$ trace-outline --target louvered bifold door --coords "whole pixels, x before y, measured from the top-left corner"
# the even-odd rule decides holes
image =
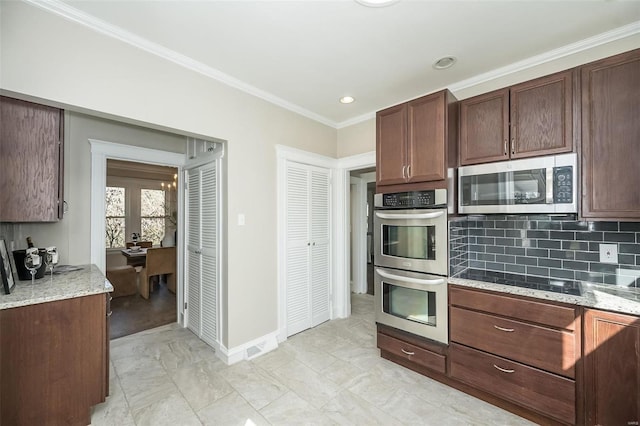
[[[201,287],[201,339],[213,346],[218,338],[217,320],[218,315],[218,249],[217,245],[218,235],[218,187],[219,183],[217,162],[202,168],[201,179],[201,260],[202,264]]]
[[[307,167],[288,162],[286,172],[286,315],[287,337],[311,327],[310,307],[309,269],[309,249],[310,245],[309,232],[309,179]]]
[[[185,276],[187,293],[186,298],[187,303],[186,316],[187,327],[194,332],[197,336],[201,336],[201,296],[200,292],[201,274],[200,237],[201,231],[200,227],[201,221],[200,215],[201,207],[201,187],[200,170],[196,169],[188,170],[188,186],[187,221],[186,262],[187,268]]]
[[[310,207],[311,243],[311,305],[312,327],[330,319],[330,279],[329,275],[330,269],[330,258],[329,251],[330,244],[329,232],[330,228],[329,197],[329,170],[312,168],[311,173],[310,195],[311,199]]]

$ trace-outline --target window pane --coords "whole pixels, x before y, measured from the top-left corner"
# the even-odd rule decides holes
[[[125,188],[119,187],[107,187],[106,190],[105,208],[105,212],[107,217],[114,216],[119,216],[121,217],[125,215]]]
[[[141,189],[141,217],[161,217],[165,216],[165,191],[163,190]],[[144,236],[144,230],[142,232]]]
[[[106,220],[106,248],[125,247],[125,218],[109,217]]]
[[[159,245],[164,235],[165,231],[165,220],[164,216],[159,218],[141,218],[141,226],[142,228],[141,233],[141,237],[143,241],[152,241],[154,245]]]

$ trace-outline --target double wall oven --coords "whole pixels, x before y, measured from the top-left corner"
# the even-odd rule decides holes
[[[448,242],[447,226],[447,191],[443,189],[416,191],[375,195],[374,228],[375,302],[376,318],[377,322],[443,343],[448,343],[447,308]]]

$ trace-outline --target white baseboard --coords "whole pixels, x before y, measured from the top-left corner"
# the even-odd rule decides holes
[[[217,356],[227,365],[231,365],[244,360],[250,360],[260,356],[273,350],[278,347],[278,332],[277,331],[268,334],[236,347],[232,348],[227,348],[221,344],[216,352]]]

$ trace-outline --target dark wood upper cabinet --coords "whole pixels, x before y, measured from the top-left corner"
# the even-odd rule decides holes
[[[59,109],[6,97],[0,97],[1,124],[0,129],[0,185],[3,189],[0,193],[0,222],[51,222],[62,218],[63,190],[63,111]]]
[[[460,102],[460,153],[462,165],[505,160],[509,158],[509,88],[496,91],[474,97]]]
[[[407,104],[401,104],[384,110],[377,113],[376,151],[377,159],[377,184],[381,185],[400,184],[405,182],[405,178],[407,150],[406,149],[407,109]]]
[[[465,165],[569,152],[573,150],[573,101],[574,70],[568,70],[471,98],[460,102],[460,164]]]
[[[585,369],[586,425],[629,425],[638,424],[640,417],[640,318],[632,316],[587,309],[584,315],[584,330],[585,344],[584,363]]]
[[[378,192],[441,188],[447,188],[448,167],[455,167],[456,156],[457,118],[457,101],[447,89],[377,112],[376,150],[377,162],[377,182]]]
[[[640,173],[638,168],[640,164],[640,49],[594,62],[581,67],[582,95],[581,109],[582,115],[582,216],[589,220],[640,220]]]

